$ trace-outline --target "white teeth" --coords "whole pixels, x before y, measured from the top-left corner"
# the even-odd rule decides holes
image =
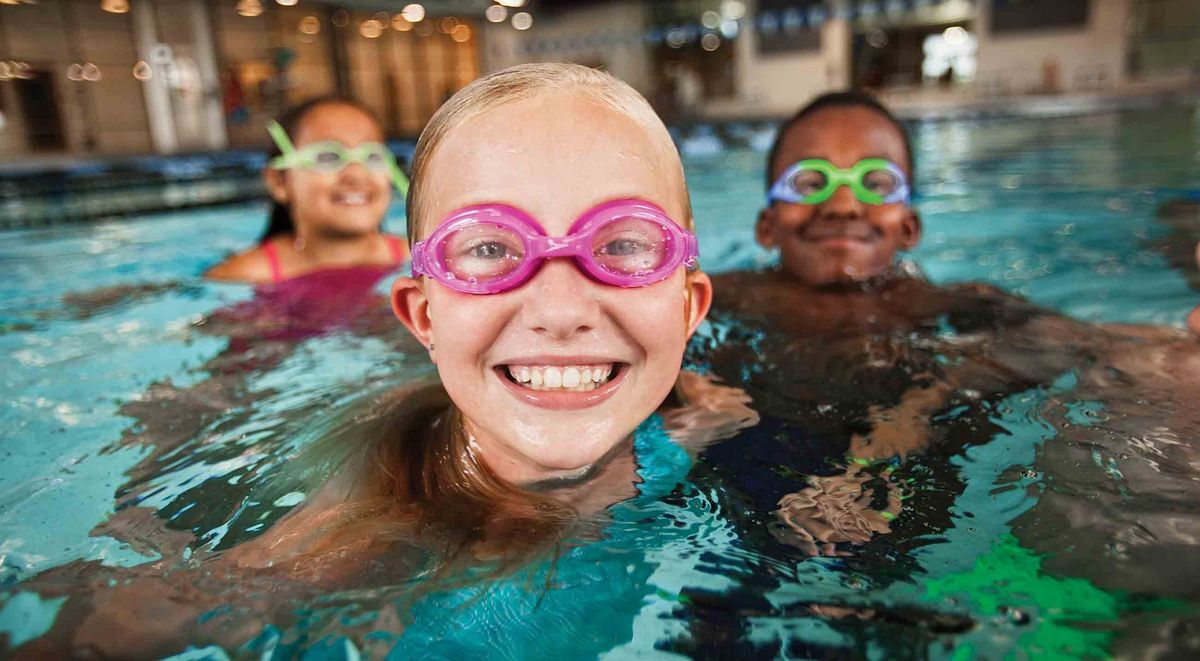
[[[366,195],[359,193],[342,193],[337,196],[337,201],[343,204],[356,205],[366,204],[367,200]]]
[[[534,390],[559,390],[573,392],[588,392],[594,390],[608,380],[613,370],[613,364],[604,364],[600,365],[556,366],[507,366],[508,373],[512,380],[525,387]]]
[[[573,367],[568,367],[563,371],[562,380],[562,386],[566,388],[575,388],[579,386],[581,381],[581,371]]]

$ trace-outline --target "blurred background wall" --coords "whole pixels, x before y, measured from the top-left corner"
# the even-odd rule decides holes
[[[415,136],[437,107],[451,94],[484,72],[525,61],[569,61],[605,68],[643,92],[670,123],[784,116],[824,90],[853,86],[875,90],[903,111],[995,105],[1043,95],[1122,96],[1194,88],[1200,75],[1200,3],[1193,0],[779,0],[451,0],[423,2],[271,0],[0,0],[0,159],[14,161],[36,156],[196,152],[263,145],[265,121],[287,105],[311,96],[336,93],[358,96],[376,110],[393,136]]]

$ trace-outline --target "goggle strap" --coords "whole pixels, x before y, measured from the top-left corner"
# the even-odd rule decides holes
[[[413,246],[411,260],[411,271],[413,275],[430,275],[426,268],[426,253],[429,244],[427,240],[420,240]]]
[[[687,267],[691,267],[696,265],[699,257],[698,242],[697,238],[694,233],[684,231],[684,260],[683,264]]]
[[[390,157],[388,159],[389,169],[395,186],[402,196],[407,196],[409,188],[409,180],[390,151],[389,148],[388,153]]]
[[[283,157],[288,157],[295,153],[295,149],[285,129],[276,120],[271,120],[267,125],[267,130],[274,143],[280,150]]]

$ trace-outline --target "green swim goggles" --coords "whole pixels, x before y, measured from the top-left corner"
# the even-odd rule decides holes
[[[787,168],[770,188],[767,198],[767,204],[779,201],[797,204],[813,205],[822,203],[829,199],[839,186],[848,186],[859,201],[871,205],[898,203],[910,204],[910,189],[903,171],[896,164],[881,158],[866,158],[847,169],[838,168],[825,159],[805,159]]]
[[[281,170],[286,169],[303,168],[325,173],[337,173],[352,163],[358,163],[375,172],[388,172],[401,195],[406,195],[409,187],[408,179],[400,168],[393,154],[385,144],[377,142],[367,142],[351,148],[336,141],[322,141],[308,144],[299,149],[295,148],[283,127],[277,122],[271,121],[266,129],[282,153],[268,162],[268,167]]]

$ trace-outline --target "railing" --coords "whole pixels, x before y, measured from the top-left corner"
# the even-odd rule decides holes
[[[8,172],[0,173],[0,228],[38,227],[60,223],[242,201],[262,197],[263,191],[260,174],[264,157],[259,153],[229,152],[220,154],[164,157],[141,157],[110,161],[82,161],[68,165],[16,170],[10,166]]]

